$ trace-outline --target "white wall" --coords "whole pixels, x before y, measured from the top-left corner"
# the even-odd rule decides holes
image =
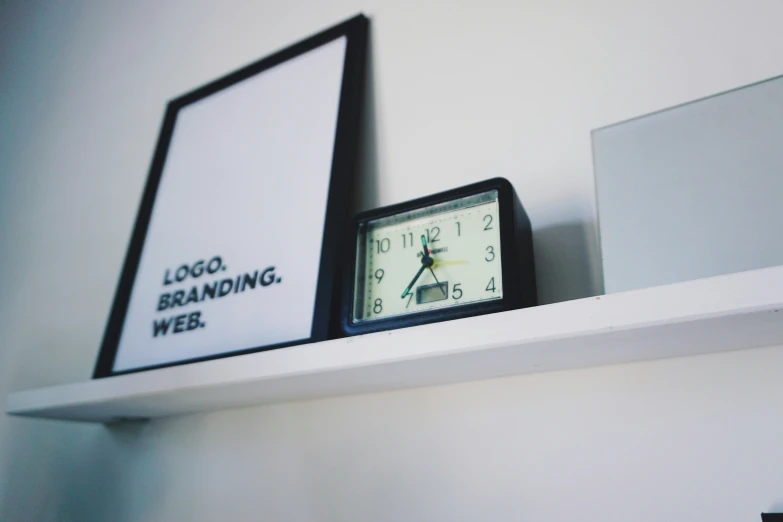
[[[372,17],[371,79],[364,153],[363,207],[392,203],[501,174],[513,181],[534,222],[541,298],[549,302],[592,294],[600,289],[589,131],[599,126],[781,73],[783,4],[778,1],[505,0],[426,2],[292,0],[287,2],[79,2],[76,6],[19,0],[4,3],[0,15],[0,392],[88,379],[97,352],[166,100],[361,10]],[[276,520],[297,521],[436,520],[757,520],[760,511],[783,506],[783,347],[240,410],[109,428],[0,417],[0,520]]]

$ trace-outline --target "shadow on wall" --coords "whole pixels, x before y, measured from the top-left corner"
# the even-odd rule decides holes
[[[600,256],[596,255],[591,248],[594,236],[592,228],[588,223],[567,223],[534,229],[533,234],[537,283],[539,304],[548,304],[602,294],[602,282],[600,278]]]
[[[22,419],[12,419],[10,427],[11,433],[7,440],[15,441],[13,447],[7,447],[9,462],[4,488],[0,488],[0,520],[50,520],[65,521],[145,519],[147,513],[139,512],[145,506],[152,510],[163,493],[161,463],[137,450],[144,440],[142,436],[146,423],[126,423],[109,426]],[[134,468],[145,469],[145,480],[139,480],[133,473]],[[134,502],[142,497],[145,502]]]
[[[374,49],[372,34],[372,24],[370,24],[368,30],[365,69],[365,79],[363,95],[361,121],[359,129],[360,135],[358,147],[356,190],[353,212],[357,213],[361,211],[379,207],[379,186],[378,149],[376,107],[374,63],[373,53]]]

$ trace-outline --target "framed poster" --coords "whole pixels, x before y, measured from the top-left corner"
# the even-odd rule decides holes
[[[332,317],[332,297],[338,278],[356,157],[368,20],[360,15],[169,102],[95,370],[96,378],[323,340],[327,338]]]

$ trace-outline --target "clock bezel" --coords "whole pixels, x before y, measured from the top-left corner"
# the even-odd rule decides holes
[[[354,217],[351,223],[351,231],[347,237],[352,238],[351,249],[346,261],[346,272],[342,304],[341,325],[344,333],[348,336],[413,326],[511,310],[535,303],[535,295],[525,301],[522,295],[520,284],[521,279],[511,267],[519,267],[520,255],[518,247],[517,223],[525,212],[518,201],[511,183],[504,178],[495,178],[409,201],[363,212]],[[356,274],[357,239],[360,225],[367,222],[487,192],[496,190],[498,195],[500,239],[500,254],[503,294],[501,298],[417,312],[379,319],[365,319],[359,322],[353,321]],[[529,234],[529,222],[524,214],[524,218]],[[535,294],[535,286],[534,281],[531,290]]]

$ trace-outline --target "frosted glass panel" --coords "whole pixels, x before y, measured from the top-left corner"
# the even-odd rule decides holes
[[[783,264],[783,76],[593,131],[593,145],[605,290],[610,293]]]

